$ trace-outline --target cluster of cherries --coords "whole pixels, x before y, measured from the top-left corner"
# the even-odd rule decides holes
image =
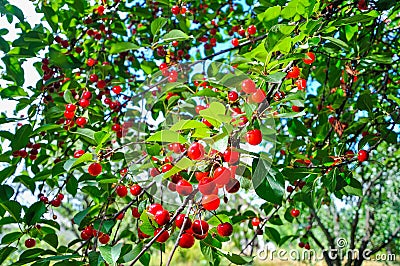
[[[110,238],[109,234],[98,231],[93,228],[91,225],[86,227],[81,231],[80,237],[81,235],[81,239],[85,240],[85,241],[90,239],[96,236],[101,244],[106,244],[109,242]]]
[[[18,150],[13,152],[12,155],[15,158],[20,157],[24,158],[28,157],[28,154],[31,160],[36,160],[38,155],[41,144],[39,143],[31,144],[33,143],[28,143],[26,147],[26,148],[31,149],[29,152],[25,149]]]
[[[240,27],[236,25],[232,27],[232,28],[229,32],[229,33],[231,36],[235,34],[233,33],[237,33],[239,36],[244,37],[246,34],[246,30],[242,28],[238,28]],[[252,36],[256,34],[257,30],[256,26],[255,25],[251,25],[247,28],[247,32],[249,36]],[[233,38],[231,41],[232,45],[236,47],[237,46],[239,45],[239,39],[237,38]]]
[[[61,206],[62,200],[64,199],[64,195],[62,193],[58,193],[54,199],[49,202],[49,201],[48,197],[44,196],[43,192],[38,195],[39,200],[46,204],[50,204],[54,207],[58,207]]]

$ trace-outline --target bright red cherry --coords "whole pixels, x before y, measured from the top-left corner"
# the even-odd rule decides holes
[[[161,169],[162,173],[163,173],[167,172],[173,168],[173,166],[172,165],[168,163],[169,164],[164,164]]]
[[[228,100],[232,102],[234,102],[238,100],[238,93],[235,91],[230,91],[228,94]]]
[[[160,64],[159,69],[162,70],[169,68],[167,67],[169,66],[165,63],[161,63],[163,64]]]
[[[256,26],[252,25],[250,25],[247,30],[247,31],[249,35],[253,35],[256,34],[257,29]]]
[[[216,184],[220,185],[224,185],[228,183],[231,177],[231,173],[229,169],[225,167],[219,167],[215,169],[213,175],[213,180],[214,180]]]
[[[99,80],[96,85],[98,87],[96,88],[103,89],[106,87],[106,81],[104,80]]]
[[[85,98],[79,100],[79,105],[83,108],[85,108],[89,106],[90,105],[90,101],[87,99],[83,99]]]
[[[109,242],[110,238],[111,237],[107,234],[103,234],[99,236],[99,242],[102,244],[107,244]]]
[[[179,214],[176,219],[175,222],[175,223],[178,228],[182,228],[186,214]],[[191,228],[192,224],[192,222],[190,218],[188,216],[185,224],[184,230]]]
[[[258,129],[252,129],[254,130],[249,130],[246,134],[246,141],[251,145],[257,145],[261,143],[262,141],[262,134],[260,130]]]
[[[74,112],[76,109],[76,105],[74,104],[67,104],[65,110],[69,112]]]
[[[179,243],[178,243],[181,248],[190,248],[194,245],[195,241],[194,236],[190,234],[186,233],[182,234],[179,240]]]
[[[294,112],[301,112],[303,108],[302,108],[298,106],[293,105],[292,107],[291,107]]]
[[[56,198],[54,199],[50,202],[53,207],[59,207],[61,204],[61,200],[58,198]]]
[[[217,226],[217,231],[219,235],[225,237],[230,236],[233,232],[233,226],[228,222],[224,222],[226,223],[222,223]]]
[[[204,177],[199,181],[198,188],[200,192],[204,195],[209,195],[214,193],[216,188],[216,184],[213,180],[213,178],[209,177]]]
[[[311,65],[315,60],[315,54],[312,52],[307,52],[306,54],[306,58],[303,59],[303,61],[306,65],[307,64]]]
[[[295,66],[290,69],[292,70],[289,70],[286,76],[287,79],[295,79],[299,77],[300,75],[300,69],[296,66]]]
[[[304,246],[305,249],[308,250],[310,249],[310,244],[307,242]]]
[[[197,219],[195,220],[194,220],[191,228],[193,232],[194,233],[199,235],[203,235],[207,233],[209,230],[209,225],[206,221]]]
[[[75,115],[75,113],[70,111],[65,111],[64,113],[64,117],[68,119],[73,119]]]
[[[204,147],[201,143],[197,142],[194,142],[188,149],[187,154],[190,159],[195,160],[200,160],[204,158],[204,156],[205,152]]]
[[[200,111],[203,110],[208,109],[204,106],[200,105],[198,106],[197,107],[196,105],[195,110],[198,115]]]
[[[81,239],[87,241],[85,240],[89,240],[92,236],[93,235],[89,235],[84,231],[82,231],[80,235]]]
[[[294,210],[293,208],[290,212],[291,216],[295,218],[299,216],[300,214],[300,210],[294,208]]]
[[[98,61],[92,58],[90,58],[87,60],[87,64],[90,68],[91,67],[98,63]]]
[[[76,124],[81,127],[85,127],[84,126],[87,122],[86,118],[82,117],[80,117],[76,119]]]
[[[160,173],[158,169],[156,168],[152,168],[150,171],[150,176],[154,177],[159,175]]]
[[[119,197],[124,197],[126,196],[128,192],[127,187],[123,185],[120,185],[116,187],[116,192]]]
[[[369,156],[368,152],[364,150],[360,150],[358,153],[358,160],[360,163],[368,160]]]
[[[123,212],[122,212],[115,218],[118,220],[122,220],[124,217],[125,213]]]
[[[97,163],[93,163],[89,165],[88,169],[88,173],[93,176],[97,176],[102,172],[102,168],[101,164]]]
[[[257,89],[256,92],[254,92],[251,96],[252,101],[256,103],[260,103],[263,102],[266,97],[266,93],[261,89]]]
[[[204,178],[209,176],[209,172],[195,172],[195,176],[197,181],[200,181]]]
[[[89,80],[93,83],[98,81],[98,75],[96,74],[92,74],[89,76]]]
[[[180,13],[180,8],[177,6],[173,6],[171,9],[172,14],[177,15]]]
[[[232,148],[228,147],[226,151],[223,153],[223,157],[224,161],[229,163],[230,164],[234,164],[239,161],[239,156],[240,156],[239,152],[232,150]]]
[[[157,203],[153,203],[155,204],[151,204],[147,209],[147,212],[152,214],[155,215],[157,211],[162,210],[163,210],[163,209],[162,205],[161,205]]]
[[[239,45],[239,40],[237,38],[233,38],[231,41],[232,45],[235,47]]]
[[[256,90],[256,85],[253,80],[249,79],[247,79],[242,81],[241,86],[242,89],[245,93],[250,94],[254,93],[258,90]]]
[[[254,225],[255,227],[259,226],[260,222],[260,219],[258,217],[254,217],[251,222],[253,227]]]
[[[137,196],[141,194],[140,193],[142,192],[142,187],[140,185],[136,184],[135,183],[132,187],[131,185],[130,191],[133,196]]]
[[[159,225],[162,226],[168,223],[170,219],[170,215],[168,211],[163,209],[161,210],[159,210],[155,213],[154,218],[155,222]]]
[[[30,238],[25,241],[25,245],[27,248],[31,248],[35,246],[36,244],[36,243],[35,239],[31,238]]]
[[[173,47],[177,47],[179,44],[179,42],[175,40],[173,41],[171,42],[173,43],[171,43]]]
[[[204,195],[202,199],[202,204],[204,208],[205,209],[209,211],[215,210],[218,209],[218,208],[220,204],[220,200],[218,196],[219,195]]]
[[[118,86],[114,86],[112,89],[113,92],[118,95],[119,94],[121,93],[122,89],[121,87],[117,85]]]
[[[185,196],[189,195],[193,190],[191,183],[184,179],[182,179],[178,181],[176,185],[176,190],[180,195]]]
[[[164,231],[156,240],[156,242],[161,243],[162,243],[166,242],[169,237],[170,236],[168,231]],[[155,236],[163,229],[161,228],[157,228],[154,232],[154,236]]]
[[[74,152],[74,158],[78,158],[82,156],[85,152],[84,150],[78,150]]]
[[[306,88],[306,80],[302,78],[298,79],[295,83],[296,84],[298,89],[304,91]]]
[[[89,91],[84,91],[82,94],[82,98],[85,99],[90,100],[92,96],[92,93]]]
[[[121,131],[121,126],[118,124],[114,124],[111,129],[112,131],[117,132]]]

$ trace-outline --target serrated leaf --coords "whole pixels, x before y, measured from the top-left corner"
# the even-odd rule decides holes
[[[164,42],[179,41],[186,40],[190,38],[188,35],[183,32],[184,31],[173,29],[175,30],[172,30],[163,36],[162,38]]]
[[[131,50],[136,50],[140,48],[141,47],[133,43],[127,42],[121,42],[119,43],[115,43],[111,44],[110,50],[110,54],[115,54],[120,53]]]
[[[151,22],[151,33],[154,35],[152,36],[156,36],[158,33],[165,25],[168,21],[168,19],[161,17],[160,17]]]
[[[255,187],[256,194],[266,201],[276,204],[281,204],[285,190],[284,181],[283,175],[275,168],[269,165],[265,160],[261,159],[254,159],[252,169],[253,174],[252,179],[254,189]]]
[[[30,206],[26,212],[24,218],[27,225],[33,225],[37,223],[40,219],[42,215],[46,212],[46,208],[43,202],[39,201]]]
[[[29,138],[32,133],[32,127],[30,124],[26,124],[19,128],[18,128],[11,143],[11,147],[13,151],[25,148],[29,141]]]

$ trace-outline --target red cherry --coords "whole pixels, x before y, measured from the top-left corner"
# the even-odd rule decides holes
[[[89,106],[90,105],[90,101],[87,99],[80,99],[79,101],[79,105],[83,108],[85,108]]]
[[[307,242],[304,246],[305,249],[308,250],[310,249],[310,244],[308,243]]]
[[[74,112],[66,111],[64,113],[64,117],[68,119],[73,119],[75,115],[75,113]]]
[[[84,150],[78,150],[74,152],[74,158],[78,158],[82,156],[85,152]]]
[[[303,108],[302,108],[298,106],[293,105],[292,107],[291,107],[294,112],[301,112]]]
[[[209,211],[215,210],[218,209],[218,208],[220,204],[220,200],[218,196],[219,195],[204,195],[202,199],[202,204],[204,208],[205,209]]]
[[[258,129],[252,129],[254,130],[249,130],[246,134],[246,141],[251,145],[257,145],[261,143],[262,141],[262,134],[260,130]]]
[[[177,15],[180,13],[180,8],[177,6],[173,6],[171,9],[172,14]]]
[[[238,34],[243,37],[244,35],[245,37],[246,31],[242,28],[238,30]]]
[[[142,191],[142,187],[140,185],[136,184],[134,184],[130,189],[131,194],[134,196],[139,196]]]
[[[219,235],[225,237],[230,236],[233,232],[233,226],[228,222],[224,222],[226,223],[222,223],[217,226],[217,231]]]
[[[84,91],[82,94],[82,98],[85,99],[90,100],[92,96],[92,93],[89,91]]]
[[[358,153],[358,160],[360,163],[368,160],[369,156],[370,155],[366,152],[368,151],[362,150],[361,149]]]
[[[117,132],[121,131],[121,126],[118,124],[114,124],[111,129],[112,131]]]
[[[98,14],[101,16],[104,14],[104,10],[105,10],[104,6],[100,5],[102,6],[100,6],[96,9]]]
[[[345,152],[345,157],[350,158],[354,156],[354,152],[350,150],[349,150]]]
[[[171,43],[173,47],[177,47],[179,44],[179,42],[175,40],[173,41],[171,42],[173,43]]]
[[[116,218],[118,220],[122,220],[123,219],[125,214],[123,212],[119,214]]]
[[[303,62],[306,64],[311,65],[315,60],[315,54],[312,52],[307,52],[306,54],[306,58],[303,59]]]
[[[298,79],[295,83],[296,84],[298,89],[304,91],[306,88],[306,80],[302,78]]]
[[[256,85],[253,80],[249,79],[247,79],[242,81],[241,86],[242,89],[245,93],[250,94],[254,93],[258,90],[256,90]]]
[[[178,228],[182,228],[184,221],[186,215],[184,214],[179,214],[176,218],[175,223]],[[190,218],[188,217],[186,222],[185,225],[184,230],[191,228],[192,224],[192,222]]]
[[[61,200],[57,198],[55,200],[54,198],[51,202],[51,205],[54,207],[59,207],[61,204]]]
[[[96,88],[103,89],[106,87],[106,81],[104,80],[99,80],[96,85],[98,87]]]
[[[164,231],[156,240],[156,242],[161,243],[167,242],[166,241],[169,237],[170,236],[168,231]],[[161,228],[157,228],[154,232],[154,236],[155,236],[163,229]]]
[[[195,111],[198,115],[201,110],[205,110],[207,108],[204,106],[198,105],[200,106],[196,106],[195,109]]]
[[[219,167],[215,169],[213,175],[213,179],[217,185],[226,185],[229,181],[231,177],[231,173],[229,169],[225,167]]]
[[[150,171],[150,176],[154,177],[159,175],[160,173],[158,169],[156,168],[152,168]]]
[[[102,244],[107,244],[109,242],[110,238],[111,237],[107,234],[102,234],[99,238],[99,242]]]
[[[195,220],[194,220],[191,228],[193,232],[194,233],[199,235],[203,235],[207,233],[209,230],[209,225],[206,221],[197,219]]]
[[[41,148],[41,144],[40,143],[36,143],[32,145],[32,148],[37,150]]]
[[[168,163],[168,164],[163,165],[161,169],[162,173],[168,172],[168,171],[172,169],[174,167],[172,165]]]
[[[194,236],[190,234],[186,233],[182,234],[179,240],[179,243],[178,243],[181,248],[190,248],[194,245],[195,241]]]
[[[287,192],[290,193],[294,191],[294,187],[290,186],[289,185],[286,189]]]
[[[141,228],[138,228],[138,235],[139,239],[142,239],[150,237],[150,236],[144,233],[139,229]]]
[[[197,181],[199,181],[205,177],[208,177],[209,176],[209,172],[195,172],[195,176]]]
[[[231,178],[229,182],[225,186],[226,191],[229,193],[236,193],[240,188],[240,182],[234,178]]]
[[[121,93],[122,89],[121,87],[117,85],[118,86],[114,86],[112,89],[113,92],[118,95],[119,94]]]
[[[157,211],[162,210],[163,210],[163,209],[162,205],[161,205],[157,203],[153,203],[155,204],[151,204],[147,209],[147,212],[152,214],[155,215]]]
[[[31,248],[35,246],[36,244],[36,243],[35,239],[31,238],[30,238],[25,241],[25,245],[27,248]]]
[[[200,160],[204,158],[204,156],[205,152],[204,147],[201,143],[197,142],[194,142],[188,149],[187,154],[190,159],[195,160]]]
[[[93,176],[97,176],[102,172],[102,168],[101,164],[97,163],[93,163],[89,165],[88,169],[88,173]]]
[[[176,185],[176,190],[180,195],[185,196],[189,195],[193,190],[193,188],[191,184],[186,180],[184,179],[182,179],[178,181]]]
[[[295,79],[299,77],[300,75],[300,69],[296,66],[295,66],[290,69],[292,70],[289,70],[286,76],[287,79]]]
[[[57,196],[58,199],[62,201],[64,199],[64,195],[62,193],[58,193]]]
[[[230,91],[228,94],[228,100],[232,102],[236,102],[234,101],[238,100],[238,93],[235,91]]]
[[[159,210],[155,213],[154,218],[155,222],[159,225],[162,226],[168,223],[170,219],[170,215],[168,211],[163,209],[161,210]]]
[[[98,63],[98,61],[92,58],[90,58],[87,60],[87,64],[90,68],[91,67]]]
[[[76,105],[74,104],[67,104],[65,110],[69,112],[74,112],[76,109]]]
[[[250,34],[248,35],[252,35],[256,34],[257,29],[254,25],[250,25],[247,30],[247,32]]]
[[[232,45],[235,47],[239,45],[239,40],[237,38],[233,38],[231,41]]]
[[[223,157],[224,161],[229,163],[230,164],[234,164],[239,161],[239,156],[240,156],[239,152],[232,150],[232,148],[228,147],[226,151],[223,153]]]
[[[304,248],[305,244],[304,242],[299,242],[298,246],[301,248]]]
[[[132,208],[132,216],[135,218],[140,218],[141,214],[139,212],[137,207],[133,207],[135,208]]]
[[[300,214],[300,210],[294,208],[294,210],[293,208],[290,212],[291,216],[295,218],[299,216]]]
[[[92,74],[89,76],[89,80],[93,83],[98,81],[98,75],[94,74]]]
[[[257,89],[256,92],[254,92],[251,96],[252,101],[256,103],[260,103],[263,102],[266,97],[266,93],[261,89]]]
[[[258,217],[254,217],[251,222],[253,227],[254,225],[255,227],[259,226],[260,222],[260,219]]]
[[[116,187],[116,192],[119,197],[125,197],[127,195],[128,191],[126,187],[127,186],[121,185],[120,185]]]
[[[165,63],[161,63],[163,64],[160,64],[159,69],[162,70],[169,68],[167,67],[169,66]]]
[[[80,235],[81,239],[87,241],[85,240],[89,240],[92,236],[93,235],[89,235],[84,231],[82,231]]]
[[[76,119],[76,124],[81,127],[85,127],[84,126],[87,122],[86,118],[82,117],[80,117]]]
[[[200,192],[204,195],[209,195],[214,193],[216,187],[216,183],[212,180],[214,179],[210,177],[204,177],[199,181],[198,188]]]

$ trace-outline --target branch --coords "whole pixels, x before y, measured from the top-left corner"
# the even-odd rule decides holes
[[[382,249],[386,247],[393,239],[398,238],[400,237],[399,233],[400,235],[400,226],[398,226],[394,232],[386,239],[379,245],[371,249],[371,251],[366,254],[368,257],[375,254],[381,250]]]
[[[315,237],[314,232],[313,234],[311,230],[307,232],[308,233],[317,245],[319,247],[323,250],[323,254],[325,261],[326,262],[328,266],[333,266],[333,264],[328,252],[323,246],[321,242]]]
[[[172,224],[180,213],[185,209],[188,204],[194,197],[197,193],[199,189],[195,189],[192,193],[188,195],[183,203],[176,211],[174,215],[166,225],[160,230],[158,234],[151,239],[143,248],[140,252],[135,258],[129,266],[133,266],[140,258],[152,245],[160,235],[168,229]]]

